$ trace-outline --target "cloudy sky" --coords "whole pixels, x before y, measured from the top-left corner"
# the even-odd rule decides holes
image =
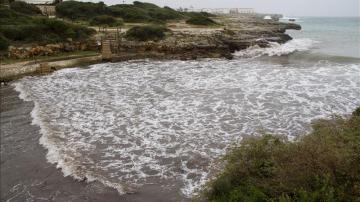
[[[151,2],[163,6],[167,5],[173,8],[186,7],[192,6],[195,8],[221,8],[242,7],[246,7],[255,8],[257,12],[272,13],[279,13],[284,14],[290,16],[360,16],[360,0],[139,0],[145,2]],[[107,4],[119,4],[123,2],[123,0],[102,0]],[[132,3],[134,0],[124,0],[125,3]]]

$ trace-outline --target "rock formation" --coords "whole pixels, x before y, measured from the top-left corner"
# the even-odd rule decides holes
[[[251,46],[257,45],[261,47],[265,47],[269,46],[270,42],[284,43],[292,39],[292,38],[284,32],[289,29],[301,30],[301,26],[293,23],[283,23],[275,21],[267,21],[256,17],[240,16],[234,17],[227,17],[223,19],[224,27],[218,28],[207,28],[173,29],[164,40],[158,41],[150,41],[146,42],[130,41],[123,38],[120,42],[112,41],[113,60],[122,60],[146,58],[175,59],[179,59],[214,58],[224,57],[230,59],[232,58],[232,53],[239,50],[245,49]]]

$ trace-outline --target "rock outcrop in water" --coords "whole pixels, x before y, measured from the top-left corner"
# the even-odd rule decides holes
[[[158,41],[151,41],[145,42],[131,41],[124,39],[116,43],[112,43],[112,50],[114,54],[113,60],[122,60],[146,58],[175,59],[179,59],[183,60],[201,58],[217,58],[224,57],[230,59],[232,58],[232,53],[236,51],[245,49],[251,46],[256,46],[265,47],[269,46],[270,42],[284,43],[292,39],[292,38],[284,32],[289,29],[301,30],[301,26],[293,23],[283,23],[275,21],[267,21],[255,16],[228,16],[220,20],[225,27],[211,28],[191,28],[185,29],[179,25],[169,26],[172,30],[164,40]]]

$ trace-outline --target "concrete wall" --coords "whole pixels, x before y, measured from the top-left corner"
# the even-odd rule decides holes
[[[41,11],[44,15],[51,16],[55,16],[56,14],[55,6],[51,5],[36,5]]]
[[[22,76],[31,74],[38,73],[42,66],[46,65],[50,70],[55,70],[59,69],[64,68],[79,66],[86,64],[90,64],[99,63],[102,61],[102,57],[99,55],[95,56],[83,57],[79,58],[71,59],[49,62],[37,62],[39,63],[31,62],[22,62],[13,64],[5,65],[0,65],[0,81],[5,81],[14,79],[18,78]]]

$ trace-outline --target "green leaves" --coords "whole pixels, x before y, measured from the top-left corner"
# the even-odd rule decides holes
[[[210,201],[278,201],[282,202],[299,201],[315,201],[355,201],[359,199],[360,195],[359,187],[360,183],[360,116],[358,107],[350,119],[344,119],[340,117],[335,117],[330,120],[320,120],[315,122],[313,126],[313,132],[300,138],[296,142],[291,142],[281,136],[265,135],[261,137],[251,137],[243,140],[241,144],[233,148],[225,157],[226,165],[224,171],[215,179],[209,183],[203,195]]]
[[[165,32],[169,31],[165,28],[161,26],[158,26],[154,25],[152,26],[136,26],[132,28],[127,31],[125,36],[127,39],[141,41],[145,41],[154,40],[154,41],[163,39],[164,37],[165,39]]]

